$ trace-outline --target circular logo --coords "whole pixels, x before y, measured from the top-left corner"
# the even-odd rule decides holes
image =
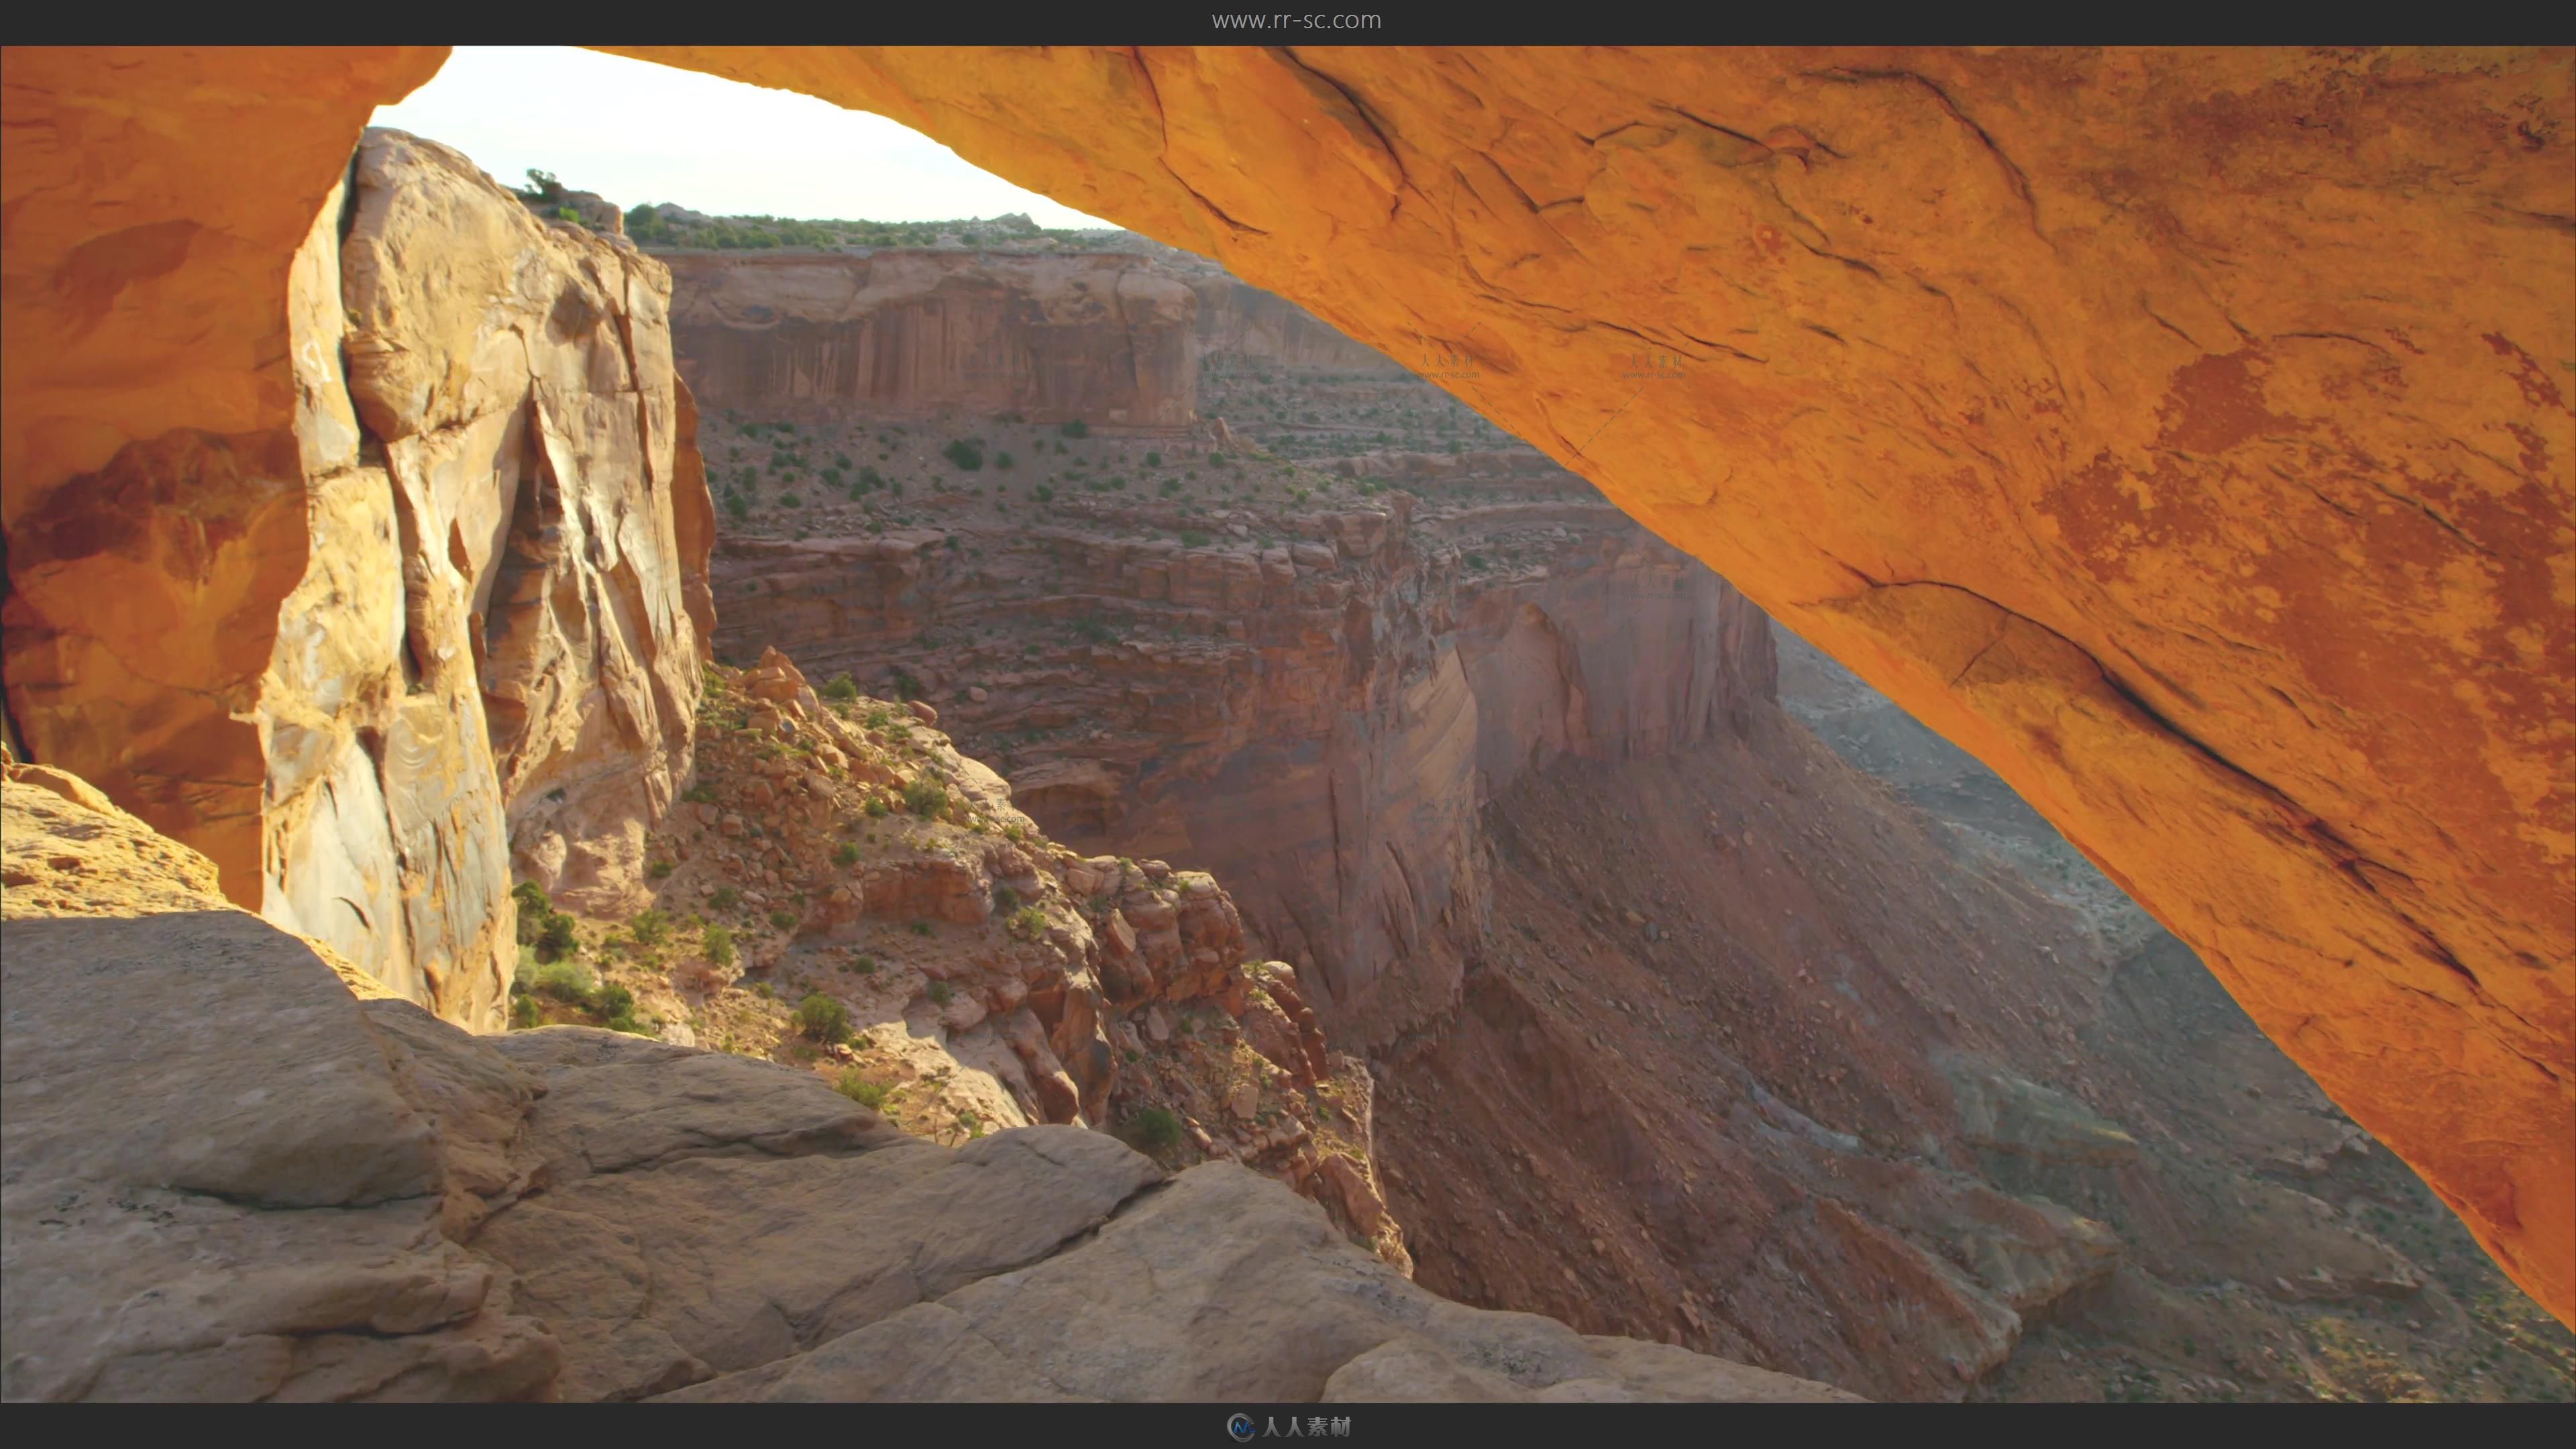
[[[1254,1425],[1248,1414],[1238,1413],[1228,1419],[1227,1428],[1231,1437],[1238,1442],[1249,1442],[1254,1436]]]

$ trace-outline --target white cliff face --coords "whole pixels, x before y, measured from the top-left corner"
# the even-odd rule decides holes
[[[513,871],[608,908],[640,881],[643,840],[688,773],[705,615],[692,616],[688,586],[702,587],[709,510],[681,413],[668,339],[668,274],[653,260],[577,227],[543,224],[457,152],[393,131],[368,132],[344,197],[325,208],[292,273],[308,563],[285,605],[257,709],[265,761],[261,910],[273,922],[324,941],[393,988],[462,1024],[496,1027],[515,960]]]

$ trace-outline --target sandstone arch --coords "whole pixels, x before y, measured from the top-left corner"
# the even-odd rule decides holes
[[[626,53],[889,114],[1020,183],[1211,257],[1401,359],[1436,358],[1452,392],[1547,451],[1996,770],[2186,941],[2274,1038],[2364,1124],[2426,1174],[2512,1275],[2564,1320],[2576,1312],[2576,358],[2576,58],[2563,51],[2031,51],[781,50],[626,46]],[[427,79],[439,50],[7,52],[4,496],[12,540],[55,491],[134,444],[206,434],[245,454],[292,434],[287,267],[371,107]],[[245,626],[301,569],[259,563],[287,545],[215,529],[189,566]],[[192,759],[164,728],[125,780],[256,778],[257,759]],[[204,702],[240,685],[228,649],[139,690]],[[127,641],[198,606],[175,592],[102,619]]]

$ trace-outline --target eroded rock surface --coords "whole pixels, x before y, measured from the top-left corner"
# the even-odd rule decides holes
[[[1990,764],[2192,944],[2265,1030],[2442,1191],[2516,1276],[2563,1317],[2576,1302],[2576,1053],[2568,516],[2576,417],[2556,369],[2576,347],[2563,218],[2576,214],[2576,99],[2563,52],[1873,50],[1548,53],[1409,50],[660,50],[636,53],[890,113],[1003,174],[1202,252],[1383,349],[1429,342],[1474,360],[1450,383]],[[140,438],[133,478],[288,477],[293,392],[283,276],[367,114],[429,73],[434,50],[9,52],[9,272],[4,501],[15,585],[24,520]],[[233,509],[197,568],[194,539],[130,532],[111,660],[221,618],[223,648],[187,651],[186,685],[64,736],[143,741],[149,770],[98,750],[101,779],[183,831],[205,828],[237,900],[248,892],[261,759],[239,728],[298,560],[268,485],[191,493]],[[11,652],[11,705],[68,674]],[[1625,375],[1640,349],[1681,361],[1658,394]]]
[[[1372,1157],[1372,1076],[1358,1059],[1332,1051],[1288,964],[1254,958],[1238,906],[1213,876],[1157,861],[1082,856],[1050,839],[1011,803],[1008,784],[910,711],[834,686],[828,700],[774,649],[748,670],[709,666],[695,786],[651,843],[653,908],[626,919],[571,913],[579,961],[530,965],[515,1024],[602,1022],[610,990],[631,1004],[634,1029],[803,1069],[883,1113],[910,1135],[954,1146],[1028,1124],[1072,1124],[1119,1135],[1171,1168],[1219,1157],[1253,1167],[1320,1203],[1345,1235],[1401,1269],[1410,1265]],[[721,1076],[732,1057],[637,1057],[635,1070]],[[607,1106],[577,1122],[625,1115]],[[598,984],[568,990],[573,974]]]
[[[454,1021],[497,1026],[515,947],[508,891],[515,868],[567,893],[620,901],[640,879],[642,839],[688,772],[712,512],[679,413],[668,343],[668,273],[633,250],[574,226],[542,224],[456,152],[394,132],[369,132],[343,183],[317,206],[281,290],[291,344],[292,426],[261,436],[214,440],[192,430],[137,441],[13,516],[6,623],[12,721],[29,753],[87,775],[217,861],[225,892]],[[199,717],[207,699],[229,706],[220,722]]]
[[[1547,1318],[1467,1309],[1436,1298],[1341,1243],[1310,1207],[1237,1166],[1210,1163],[1181,1174],[1070,1251],[983,1280],[804,1353],[670,1395],[684,1401],[842,1401],[880,1396],[1026,1400],[1489,1401],[1858,1401],[1827,1386],[1635,1340],[1584,1337]]]
[[[1173,429],[1194,419],[1196,372],[1191,353],[1199,302],[1192,289],[1126,255],[1060,257],[889,250],[866,256],[672,251],[661,256],[681,282],[673,329],[688,381],[709,408],[745,407],[776,417],[798,408],[863,405],[897,417],[961,403],[987,412],[1020,411],[1043,423],[1076,418],[1123,427]]]
[[[1175,1178],[1106,1135],[1050,1125],[997,1133],[952,1150],[904,1134],[808,1074],[576,1026],[481,1040],[399,999],[358,1000],[311,945],[215,895],[213,865],[59,773],[32,775],[12,762],[0,784],[0,919],[6,920],[5,1118],[0,1118],[0,1394],[12,1400],[626,1399],[704,1384],[700,1397],[980,1398],[1269,1396],[1748,1398],[1848,1399],[1836,1390],[1656,1345],[1580,1338],[1554,1322],[1447,1305],[1342,1239],[1315,1206],[1241,1167],[1205,1166]],[[1145,1343],[1161,1348],[1148,1372],[1131,1357]],[[926,1352],[966,1333],[963,1353]]]
[[[721,655],[747,662],[768,646],[791,651],[819,675],[855,667],[875,691],[929,690],[945,729],[1008,775],[1017,807],[1076,849],[1188,861],[1224,880],[1265,952],[1296,964],[1335,1040],[1354,1050],[1379,1045],[1447,1007],[1486,900],[1477,804],[1557,756],[1624,759],[1697,744],[1770,688],[1769,626],[1725,581],[1645,533],[1572,475],[1529,452],[1377,453],[1323,467],[1189,439],[1063,439],[1053,430],[982,421],[977,435],[1023,460],[1009,472],[958,473],[938,453],[956,423],[896,437],[861,414],[805,423],[792,437],[808,467],[841,459],[914,488],[894,498],[863,487],[851,507],[825,486],[761,483],[761,507],[725,521],[713,564]],[[780,445],[733,435],[708,440],[719,470],[758,468]],[[1398,378],[1370,387],[1372,399],[1418,402],[1422,384]],[[807,489],[791,511],[773,488]]]
[[[824,97],[912,124],[989,169],[1208,257],[1384,351],[1462,355],[1444,386],[1566,464],[1991,767],[2190,944],[2259,1022],[2375,1134],[2424,1170],[2519,1280],[2564,1317],[2576,1293],[2576,574],[2576,416],[2563,366],[2576,349],[2566,218],[2576,214],[2576,97],[2565,52],[1912,50],[1488,51],[1387,48],[802,52],[624,46],[623,52]]]

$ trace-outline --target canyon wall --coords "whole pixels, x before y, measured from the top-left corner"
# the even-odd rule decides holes
[[[1393,374],[1401,370],[1384,355],[1344,335],[1292,302],[1223,274],[1192,277],[1186,283],[1197,296],[1197,339],[1202,354],[1220,354],[1290,368]]]
[[[1530,498],[1418,518],[1410,495],[1394,494],[1365,507],[1228,513],[1236,533],[1191,543],[1192,504],[1094,495],[1059,502],[1040,524],[960,510],[940,523],[857,537],[724,537],[713,562],[722,655],[743,660],[774,646],[807,660],[818,677],[851,668],[892,694],[897,674],[931,692],[948,730],[1007,773],[1018,804],[1056,837],[1082,849],[1178,859],[1223,878],[1265,949],[1311,973],[1333,1039],[1357,1047],[1381,1043],[1447,1006],[1456,993],[1460,943],[1477,931],[1484,899],[1476,814],[1486,794],[1560,754],[1612,760],[1696,743],[1771,686],[1768,624],[1722,581],[1593,498]],[[1512,566],[1466,575],[1456,539],[1518,530],[1530,545]]]
[[[12,519],[6,624],[9,715],[29,755],[83,773],[216,862],[225,892],[455,1021],[497,1027],[516,953],[513,871],[572,893],[628,894],[641,874],[643,835],[686,777],[702,641],[682,595],[704,571],[712,508],[674,486],[686,454],[667,338],[668,275],[655,262],[576,227],[547,226],[452,150],[381,130],[366,134],[343,184],[320,203],[283,286],[292,387],[291,425],[264,435],[212,439],[193,429],[131,443]],[[181,687],[212,673],[220,690]]]
[[[1182,427],[1194,418],[1197,372],[1192,354],[1197,298],[1191,289],[1126,255],[1059,257],[911,250],[862,254],[675,252],[662,256],[677,278],[680,301],[671,320],[685,378],[704,404],[773,418],[812,408],[857,408],[897,418],[946,409],[1023,413],[1036,420],[1161,429]]]
[[[2558,50],[1723,50],[1705,51],[673,49],[627,51],[890,114],[1001,174],[1210,257],[1384,351],[1430,343],[1467,359],[1441,385],[1577,471],[1990,766],[2196,950],[2260,1025],[2380,1138],[2416,1164],[2516,1278],[2563,1317],[2576,1301],[2576,711],[2575,411],[2551,368],[2576,350],[2566,219],[2576,215],[2576,87]],[[11,51],[5,57],[6,410],[0,410],[0,503],[16,578],[21,520],[134,442],[199,440],[222,464],[181,462],[184,479],[289,472],[288,267],[368,114],[434,70],[435,49]],[[160,510],[95,527],[131,546],[114,659],[156,671],[153,709],[127,712],[151,769],[105,760],[136,805],[208,836],[228,881],[253,879],[242,844],[265,767],[232,718],[269,655],[271,608],[302,575],[300,525],[190,484],[205,529]],[[54,686],[11,651],[10,704]],[[193,623],[210,647],[150,655]]]
[[[2562,363],[2575,356],[2576,76],[2565,50],[1538,49],[618,49],[881,113],[935,136],[978,165],[1217,262],[1381,350],[1459,354],[1441,385],[1576,471],[1994,770],[2199,954],[2252,1017],[2370,1130],[2422,1169],[2512,1273],[2561,1316],[2576,1312],[2576,419]]]

